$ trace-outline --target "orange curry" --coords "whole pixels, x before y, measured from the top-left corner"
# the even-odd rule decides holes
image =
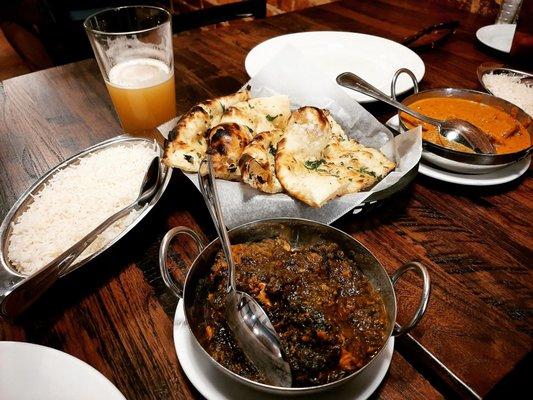
[[[511,115],[495,107],[464,99],[439,97],[441,98],[429,98],[416,101],[408,106],[424,115],[443,120],[454,118],[466,120],[473,124],[491,136],[497,152],[499,154],[516,152],[527,148],[531,145],[530,134],[524,126]],[[433,125],[422,123],[423,133],[423,138],[428,141],[452,149],[465,152],[472,152],[472,150],[460,144],[448,141],[439,134]],[[420,124],[419,120],[402,112],[401,117],[406,126],[411,128]]]

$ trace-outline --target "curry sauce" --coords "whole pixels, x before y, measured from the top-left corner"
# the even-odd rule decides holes
[[[278,238],[231,246],[236,266],[237,289],[249,293],[260,303],[269,317],[280,337],[281,345],[291,369],[294,387],[313,386],[335,381],[352,373],[366,364],[383,346],[387,338],[388,321],[384,303],[380,295],[356,265],[354,259],[333,242],[323,241],[294,249],[284,240]],[[196,329],[202,345],[213,358],[230,370],[244,377],[260,382],[265,381],[240,350],[225,320],[225,289],[227,277],[227,264],[223,255],[219,253],[209,276],[201,280],[196,293],[198,299],[205,299],[205,304],[199,311],[202,322]]]
[[[498,154],[511,153],[526,149],[531,145],[530,134],[524,126],[511,115],[495,107],[465,99],[440,97],[423,99],[414,102],[408,106],[422,114],[438,119],[445,120],[454,118],[465,120],[479,128],[490,136]],[[460,151],[473,153],[471,149],[455,142],[449,142],[439,134],[436,127],[426,123],[422,123],[414,117],[401,112],[402,121],[410,128],[422,124],[424,139],[438,145]]]

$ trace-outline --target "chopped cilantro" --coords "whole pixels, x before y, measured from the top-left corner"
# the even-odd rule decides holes
[[[245,125],[247,129],[248,129],[250,133],[253,133],[253,129],[250,127],[246,125]]]
[[[377,177],[377,176],[374,171],[369,170],[366,166],[365,168],[364,166],[359,168],[359,172],[362,173],[373,176],[373,177]]]
[[[266,118],[269,122],[271,122],[276,119],[279,115],[272,116],[268,114],[267,113]]]
[[[314,170],[318,168],[321,164],[325,163],[325,160],[323,159],[319,159],[321,160],[308,160],[304,162],[304,166],[308,169],[310,170]]]

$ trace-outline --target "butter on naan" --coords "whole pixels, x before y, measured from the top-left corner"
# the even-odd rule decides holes
[[[245,148],[239,160],[239,165],[241,172],[242,181],[263,192],[270,193],[278,193],[284,191],[276,176],[275,169],[275,158],[278,143],[285,133],[279,129],[258,133]]]
[[[293,112],[287,126],[285,134],[279,143],[276,155],[275,165],[276,175],[284,189],[292,196],[314,207],[320,207],[330,200],[338,196],[363,190],[370,187],[394,169],[395,165],[377,150],[365,147],[353,140],[345,138],[340,135],[336,126],[330,122],[328,115],[325,111],[312,107],[304,107]]]
[[[218,124],[224,112],[234,104],[248,100],[250,95],[249,91],[245,90],[230,95],[208,100],[198,104],[193,107],[180,118],[176,126],[169,134],[168,138],[165,142],[163,161],[167,166],[179,168],[187,172],[197,172],[201,161],[205,155],[207,150],[207,142],[206,133],[211,126]]]

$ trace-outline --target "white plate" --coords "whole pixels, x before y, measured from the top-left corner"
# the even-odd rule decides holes
[[[185,321],[183,306],[184,301],[180,300],[177,307],[174,322],[174,340],[176,352],[181,366],[185,374],[198,391],[208,400],[233,400],[237,399],[272,400],[282,400],[284,396],[269,394],[239,384],[212,365],[206,355],[197,346],[196,342]],[[371,366],[355,378],[343,385],[326,392],[311,396],[315,400],[363,400],[368,398],[378,387],[388,371],[394,350],[394,338],[391,337],[384,350],[380,353]],[[311,398],[308,394],[301,398]]]
[[[476,35],[477,39],[484,44],[499,51],[509,53],[511,49],[513,39],[516,28],[516,24],[495,24],[491,25],[485,26],[477,30]]]
[[[96,399],[117,400],[125,400],[125,398],[116,387],[99,372],[91,366],[68,354],[48,347],[22,342],[0,342],[0,400],[92,400]]]
[[[265,41],[254,47],[248,54],[245,61],[245,68],[250,77],[256,75],[267,62],[286,45],[292,45],[317,62],[313,67],[319,66],[329,79],[334,80],[342,72],[352,72],[360,76],[384,92],[390,94],[391,81],[395,71],[401,68],[409,68],[414,74],[419,82],[425,74],[425,66],[421,58],[411,50],[396,42],[376,36],[349,32],[322,31],[318,32],[304,32],[278,36]],[[398,79],[397,88],[397,94],[406,92],[414,86],[411,79],[403,73]],[[346,93],[359,102],[370,102],[376,100],[352,90],[346,89]]]
[[[508,166],[492,172],[484,174],[470,175],[472,174],[461,174],[439,169],[439,168],[421,162],[419,166],[419,173],[442,181],[461,185],[476,186],[489,186],[502,184],[510,182],[521,176],[528,170],[531,160],[531,156],[528,157]]]

